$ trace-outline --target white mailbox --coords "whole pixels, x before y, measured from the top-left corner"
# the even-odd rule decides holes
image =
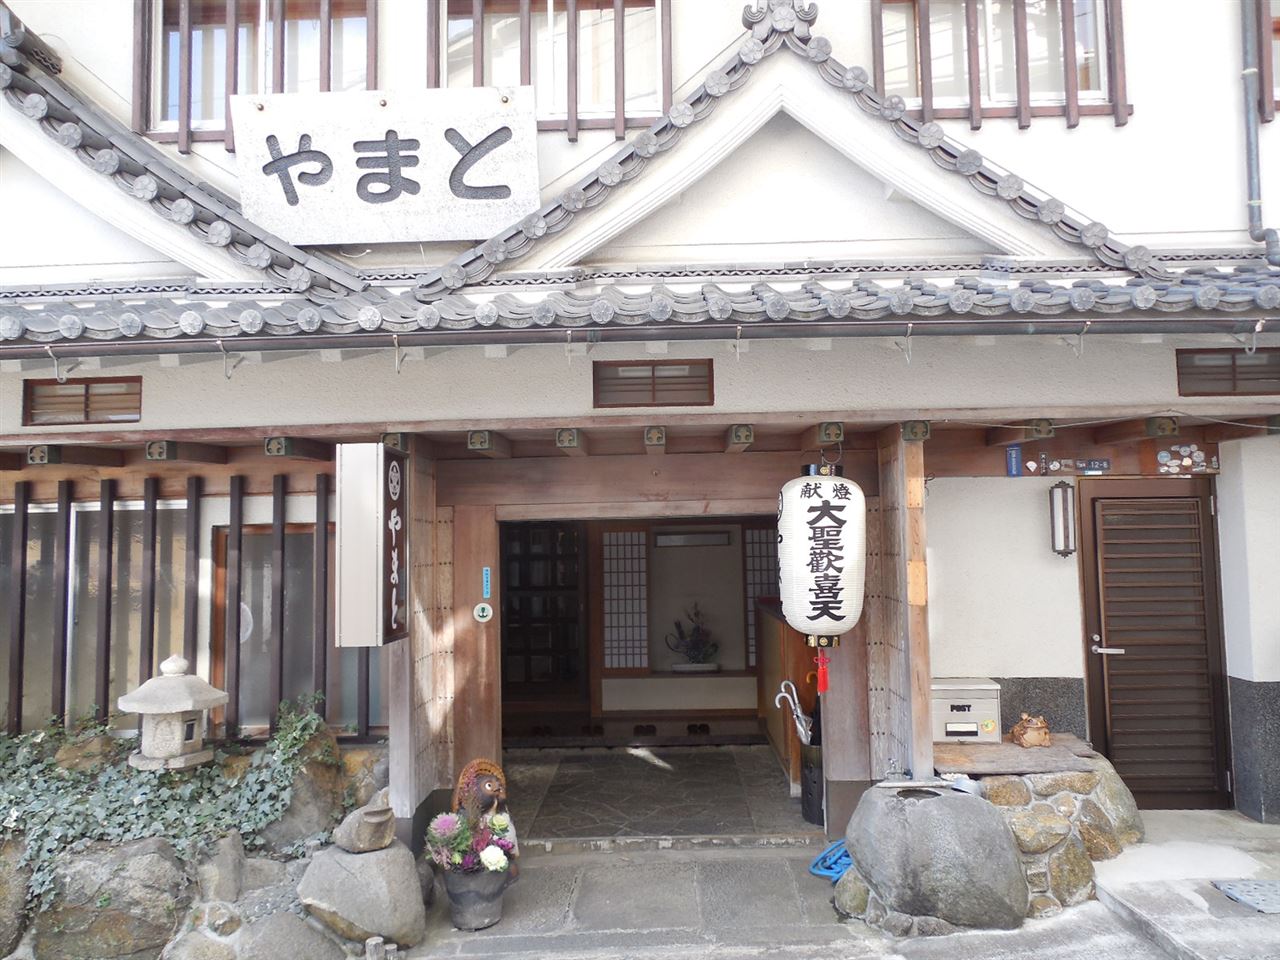
[[[988,678],[935,678],[932,682],[932,728],[934,742],[970,741],[975,742],[1000,742],[1002,738],[1000,715],[1000,689],[998,684]]]

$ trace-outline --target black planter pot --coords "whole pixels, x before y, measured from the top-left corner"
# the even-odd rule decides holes
[[[503,893],[512,880],[509,871],[483,870],[471,873],[444,871],[444,881],[450,904],[451,921],[457,929],[473,931],[493,926],[501,920]]]

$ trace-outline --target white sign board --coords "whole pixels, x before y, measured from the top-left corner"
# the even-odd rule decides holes
[[[532,86],[416,90],[398,93],[374,91],[234,96],[231,100],[243,215],[294,244],[322,244],[485,239],[539,208],[535,105]]]
[[[336,470],[335,615],[337,647],[379,646],[408,636],[407,536],[408,532],[406,465],[405,455],[380,443],[337,444]]]

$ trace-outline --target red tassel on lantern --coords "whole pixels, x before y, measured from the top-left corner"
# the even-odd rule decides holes
[[[813,659],[817,667],[817,691],[820,695],[826,693],[828,689],[828,666],[831,660],[824,652],[820,652],[818,656]]]

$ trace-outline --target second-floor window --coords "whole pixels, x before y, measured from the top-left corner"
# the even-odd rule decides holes
[[[316,92],[366,89],[376,85],[376,0],[144,0],[144,13],[138,20],[140,53],[150,65],[151,85],[137,84],[134,127],[164,141],[176,141],[184,152],[193,140],[224,140],[230,150],[234,144],[228,118],[228,97],[233,94]]]
[[[650,125],[671,103],[670,0],[429,0],[428,85],[433,86],[534,85],[540,129],[567,130],[572,140],[580,129],[612,129],[620,138],[628,127]]]
[[[885,93],[901,95],[917,115],[926,118],[968,118],[975,129],[985,117],[1017,117],[1020,126],[1027,126],[1033,116],[1065,116],[1072,127],[1081,115],[1112,114],[1119,125],[1125,123],[1130,109],[1125,100],[1124,61],[1118,0],[872,0],[876,86]]]

